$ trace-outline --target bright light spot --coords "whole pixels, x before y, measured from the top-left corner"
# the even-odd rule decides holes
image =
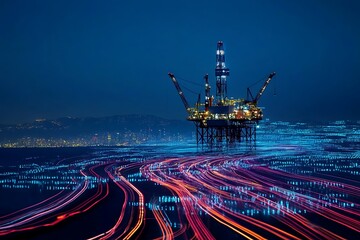
[[[59,220],[64,219],[66,216],[66,214],[62,215],[61,215],[56,218]]]

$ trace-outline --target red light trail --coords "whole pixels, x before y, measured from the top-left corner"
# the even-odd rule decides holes
[[[117,205],[116,219],[111,220],[112,226],[101,232],[95,232],[87,239],[139,239],[149,228],[156,229],[153,233],[156,239],[171,239],[175,238],[188,239],[216,239],[219,234],[216,229],[210,228],[209,220],[212,226],[221,226],[221,229],[227,229],[225,234],[234,234],[245,239],[266,239],[270,238],[285,239],[319,239],[346,239],[341,235],[346,230],[355,236],[360,234],[360,182],[356,180],[343,181],[341,177],[332,177],[324,174],[312,175],[295,173],[288,170],[269,166],[259,157],[247,155],[237,155],[219,156],[210,154],[170,158],[155,158],[144,161],[119,160],[114,157],[98,159],[78,167],[72,165],[71,170],[77,169],[77,176],[72,179],[77,183],[73,191],[66,190],[58,191],[51,196],[39,202],[0,217],[0,237],[54,226],[66,222],[71,218],[93,211],[109,197],[110,193],[116,190],[123,198],[113,204]],[[156,191],[162,189],[168,193],[163,200]],[[97,191],[88,191],[93,184]],[[329,224],[338,228],[327,227]]]

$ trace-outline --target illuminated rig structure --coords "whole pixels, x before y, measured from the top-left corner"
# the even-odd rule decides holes
[[[206,144],[211,144],[225,141],[232,142],[245,140],[246,141],[256,140],[256,129],[259,120],[262,120],[263,116],[262,109],[257,105],[259,100],[276,72],[271,73],[255,97],[254,98],[249,88],[247,90],[247,99],[240,99],[228,98],[227,93],[227,78],[229,75],[229,70],[225,64],[225,53],[222,40],[217,43],[215,76],[216,78],[216,99],[210,93],[211,86],[209,85],[208,74],[204,75],[205,85],[205,96],[204,103],[201,102],[200,93],[194,108],[190,106],[178,82],[172,73],[168,74],[175,86],[188,114],[187,120],[194,122],[196,129],[196,135],[197,143]]]

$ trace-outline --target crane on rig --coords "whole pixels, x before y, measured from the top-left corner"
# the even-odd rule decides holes
[[[189,111],[190,109],[190,105],[189,105],[179,84],[174,75],[175,74],[169,73],[168,74],[169,76],[173,82],[182,101],[186,110]]]
[[[251,101],[252,103],[257,104],[262,95],[272,79],[276,74],[277,73],[273,72],[268,76],[267,80],[266,80],[261,88],[255,98],[253,96],[250,90],[250,88],[247,88],[247,92],[248,96],[247,98],[249,99],[249,95],[251,97]]]
[[[255,99],[253,96],[250,90],[250,88],[247,88],[247,94],[248,92],[247,100],[244,101],[244,102],[247,107],[244,108],[247,109],[248,109],[248,115],[250,119],[255,119],[260,120],[263,118],[263,114],[262,109],[258,107],[258,102],[269,84],[272,79],[276,74],[277,73],[274,72],[270,73],[267,79],[264,83],[255,97]],[[249,96],[252,99],[250,100],[249,101]]]
[[[229,75],[229,70],[225,64],[225,52],[223,46],[223,42],[219,41],[217,45],[215,74],[216,78],[216,95],[215,102],[213,97],[210,93],[211,88],[207,73],[204,77],[205,83],[205,98],[202,104],[200,100],[200,94],[194,108],[190,106],[173,72],[168,74],[172,81],[181,99],[188,114],[187,120],[194,122],[197,130],[197,142],[205,143],[203,142],[211,143],[215,141],[221,141],[225,139],[228,141],[240,140],[244,137],[246,140],[256,138],[256,126],[263,117],[263,113],[261,108],[257,104],[272,79],[276,73],[272,71],[254,98],[249,88],[247,89],[248,97],[246,100],[241,98],[237,99],[231,98],[229,99],[227,95],[227,78]]]

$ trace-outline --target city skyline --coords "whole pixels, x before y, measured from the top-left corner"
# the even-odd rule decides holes
[[[246,88],[275,70],[277,74],[258,105],[264,107],[264,117],[276,120],[359,120],[360,113],[353,104],[360,102],[360,96],[357,92],[360,75],[360,45],[360,20],[358,14],[360,4],[356,1],[314,1],[296,2],[278,1],[274,2],[260,1],[225,1],[221,7],[217,1],[170,1],[134,2],[66,1],[58,2],[36,1],[2,1],[0,9],[0,65],[0,107],[1,111],[0,124],[30,122],[37,118],[55,119],[62,116],[85,117],[95,117],[128,114],[151,114],[170,119],[186,119],[186,113],[167,75],[169,71],[174,72],[179,78],[180,83],[192,90],[185,93],[191,104],[196,101],[197,95],[191,92],[203,94],[203,75],[208,72],[213,95],[215,95],[215,48],[218,40],[224,41],[230,75],[228,80],[229,96],[246,98]],[[190,85],[188,80],[199,85]],[[259,86],[254,86],[253,91],[257,91]]]

